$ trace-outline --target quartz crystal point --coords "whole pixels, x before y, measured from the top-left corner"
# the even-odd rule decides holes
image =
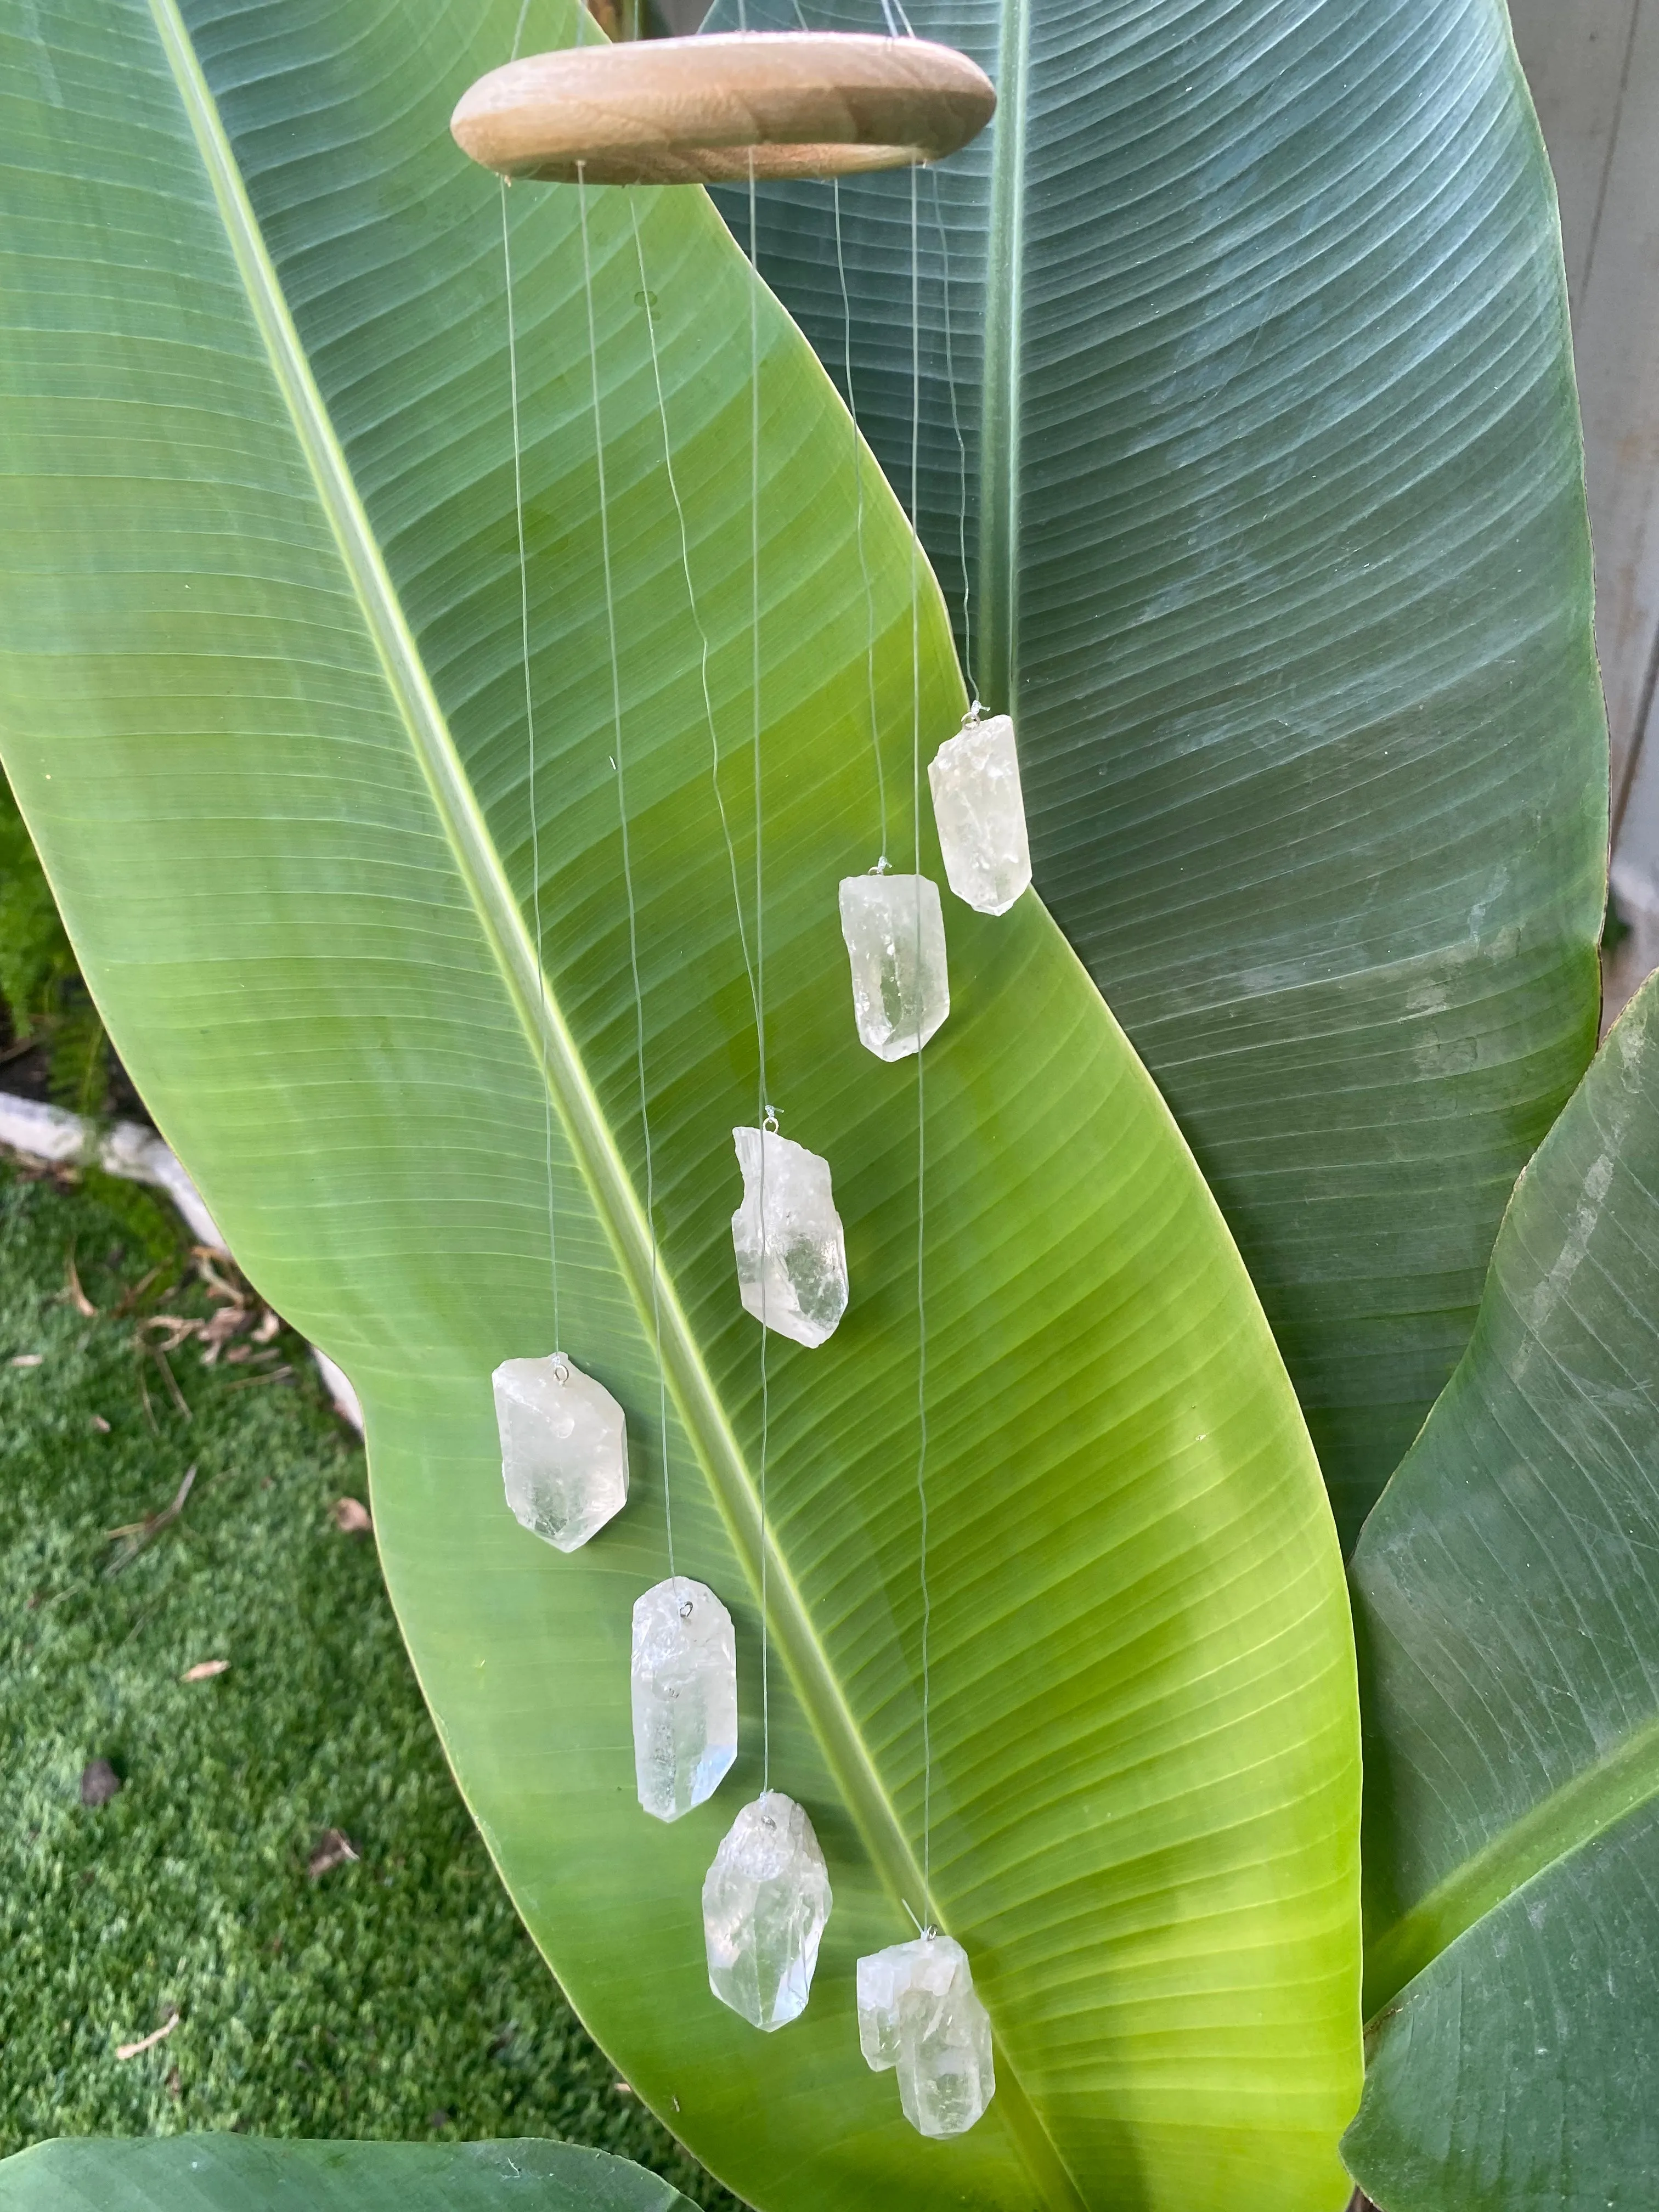
[[[974,909],[994,915],[1006,912],[1032,880],[1030,852],[1012,720],[1004,714],[970,723],[941,746],[927,770],[946,878],[954,894]]]
[[[741,1810],[709,1867],[702,1894],[709,1983],[715,1996],[757,2028],[769,2033],[791,2022],[805,2009],[832,1899],[823,1856],[806,1812],[785,1794],[769,1790]]]
[[[742,1127],[732,1132],[744,1184],[743,1203],[732,1217],[732,1234],[742,1302],[746,1310],[769,1328],[809,1347],[819,1346],[833,1333],[848,1305],[848,1287],[842,1224],[834,1206],[829,1164],[820,1157],[769,1129]]]
[[[914,1054],[933,1036],[948,1015],[950,1004],[942,908],[938,887],[931,879],[915,875],[869,874],[842,879],[840,885],[841,924],[850,957],[854,1012],[860,1041],[878,1057],[890,1062]]]
[[[495,1369],[492,1378],[507,1504],[523,1526],[565,1553],[580,1547],[622,1509],[629,1492],[625,1420],[623,1408],[599,1382],[581,1372],[564,1354],[556,1352],[544,1358],[511,1359]]]
[[[858,1960],[857,2003],[861,2050],[872,2070],[896,2068],[903,2114],[923,2136],[941,2137],[963,2133],[976,2123],[995,2093],[990,2020],[975,1991],[966,1953],[952,1938],[932,1934]]]
[[[666,1822],[677,1820],[713,1795],[737,1756],[738,1713],[735,1644],[732,1617],[710,1589],[697,1581],[675,1576],[651,1588],[634,1607],[631,1668],[632,1708],[638,1798],[645,1811]]]

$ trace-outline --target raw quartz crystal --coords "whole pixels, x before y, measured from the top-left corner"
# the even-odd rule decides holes
[[[938,887],[931,879],[916,875],[868,874],[842,879],[840,885],[841,924],[850,957],[854,1012],[860,1041],[878,1057],[889,1062],[915,1054],[948,1016],[950,1003],[942,907]]]
[[[808,1816],[800,1806],[781,1792],[768,1791],[740,1810],[706,1875],[702,1895],[706,1949],[711,1989],[718,1998],[756,2027],[769,2033],[793,2021],[805,2008],[832,1899],[824,1859]]]
[[[967,1954],[953,1938],[933,1933],[858,1960],[857,2003],[861,2050],[872,2070],[896,2069],[902,2107],[907,2119],[926,2137],[961,2135],[978,2122],[995,2092],[990,2020],[975,1990]]]
[[[580,1370],[564,1354],[556,1352],[544,1358],[507,1360],[492,1376],[507,1502],[521,1525],[567,1553],[582,1546],[623,1507],[629,1492],[625,1419],[622,1407],[602,1385]]]
[[[639,1802],[647,1813],[665,1822],[677,1820],[710,1796],[731,1768],[737,1751],[738,1708],[734,1630],[729,1612],[707,1585],[683,1577],[672,1577],[647,1590],[634,1607],[631,1668],[632,1714]]]
[[[732,1236],[742,1301],[746,1310],[769,1328],[809,1347],[819,1346],[833,1333],[848,1305],[848,1286],[842,1223],[834,1206],[828,1161],[770,1130],[744,1127],[732,1132],[744,1184],[742,1205],[732,1218]]]
[[[941,746],[928,769],[936,823],[947,878],[954,894],[974,909],[993,915],[1006,913],[1032,880],[1030,852],[1012,720],[1004,714],[970,722]]]

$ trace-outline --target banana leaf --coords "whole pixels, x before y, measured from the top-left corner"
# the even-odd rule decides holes
[[[1499,1235],[1475,1336],[1446,1394],[1368,1524],[1352,1565],[1366,1682],[1367,2006],[1376,2015],[1365,2100],[1346,2147],[1353,2172],[1388,2212],[1486,2212],[1528,2203],[1578,2212],[1642,2200],[1659,2156],[1659,1911],[1651,1871],[1659,1825],[1659,1613],[1654,1601],[1659,1415],[1659,980],[1633,1000],[1521,1182]]]
[[[435,2145],[264,2140],[228,2134],[198,2134],[137,2140],[57,2139],[0,2160],[0,2212],[679,2212],[690,2201],[666,2182],[621,2158],[571,2145],[533,2140]]]
[[[900,176],[762,186],[756,211],[760,265],[846,391],[893,483],[915,505],[986,703],[1015,708],[1038,888],[1173,1106],[1240,1244],[1297,1389],[1350,1544],[1467,1343],[1503,1204],[1595,1049],[1606,832],[1606,735],[1594,653],[1581,449],[1553,189],[1501,0],[1110,0],[1090,8],[1034,0],[720,0],[709,22],[914,29],[969,50],[999,82],[1000,114],[983,140],[919,182]],[[725,193],[728,219],[747,238],[746,194]]]
[[[513,1896],[581,2014],[640,2095],[731,2186],[761,2207],[1327,2207],[1358,2087],[1357,1695],[1340,1557],[1304,1427],[1237,1252],[1156,1090],[1037,900],[995,921],[950,905],[953,1012],[921,1065],[884,1066],[855,1041],[836,884],[881,856],[939,872],[917,773],[964,704],[943,604],[927,563],[809,348],[750,274],[703,194],[500,186],[456,154],[445,126],[459,93],[512,49],[572,36],[570,9],[211,0],[45,0],[4,45],[3,390],[12,553],[0,592],[3,755],[93,989],[126,1063],[261,1291],[348,1370],[365,1405],[376,1525],[392,1592],[450,1759]],[[763,2038],[709,1995],[698,1894],[720,1837],[767,1774],[810,1811],[836,1899],[806,2015]],[[672,1565],[713,1585],[735,1615],[744,1707],[740,1761],[717,1798],[669,1828],[636,1807],[628,1708],[630,1607]],[[925,2142],[858,2051],[854,1960],[908,1934],[914,1911],[964,1942],[997,2033],[998,2095],[971,2134]],[[763,1346],[732,1278],[733,1129],[767,1104],[834,1169],[853,1304],[825,1347]],[[626,1407],[634,1474],[627,1511],[572,1557],[537,1543],[505,1510],[489,1373],[557,1342]],[[920,1583],[924,1411],[932,1644]]]

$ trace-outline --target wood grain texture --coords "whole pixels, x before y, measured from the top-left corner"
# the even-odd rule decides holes
[[[527,57],[492,70],[471,87],[455,109],[451,131],[470,158],[508,177],[600,185],[672,184],[842,174],[917,165],[956,152],[986,126],[995,107],[995,92],[985,74],[966,56],[935,42],[860,34],[751,33],[568,49]]]

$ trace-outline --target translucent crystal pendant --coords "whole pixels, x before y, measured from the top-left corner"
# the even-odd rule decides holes
[[[925,2136],[942,2137],[963,2133],[978,2121],[995,2092],[989,2015],[973,1988],[971,1970],[963,1948],[950,1937],[932,1934],[858,1960],[857,2003],[861,2051],[873,2070],[896,2068],[902,2112]]]
[[[834,1206],[830,1166],[824,1159],[768,1128],[741,1127],[732,1133],[744,1185],[742,1205],[732,1218],[732,1235],[742,1301],[745,1310],[769,1328],[809,1347],[819,1346],[833,1333],[848,1305],[848,1287],[842,1224]]]
[[[938,886],[928,878],[915,875],[868,874],[842,879],[840,885],[841,924],[850,957],[854,1012],[860,1041],[882,1060],[891,1061],[915,1054],[933,1035],[949,1013],[950,1002],[942,908]]]
[[[1010,716],[1003,714],[967,722],[960,733],[943,744],[927,770],[946,878],[954,894],[975,910],[996,915],[1007,910],[1031,881],[1031,867],[1013,724]]]
[[[565,1553],[580,1547],[621,1510],[629,1493],[625,1419],[622,1407],[601,1384],[580,1371],[564,1354],[556,1352],[544,1358],[507,1360],[495,1370],[492,1377],[507,1501],[521,1525]]]
[[[717,1997],[755,2027],[769,2033],[793,2021],[806,2007],[821,1939],[833,1902],[825,1862],[809,1818],[800,1806],[782,1793],[769,1790],[740,1810],[707,1874],[702,1899],[710,1986]]]
[[[665,1822],[677,1820],[710,1796],[730,1769],[737,1751],[738,1713],[735,1642],[732,1621],[725,1607],[707,1585],[678,1576],[654,1585],[634,1607],[631,1667],[632,1713],[639,1802],[647,1813]]]

